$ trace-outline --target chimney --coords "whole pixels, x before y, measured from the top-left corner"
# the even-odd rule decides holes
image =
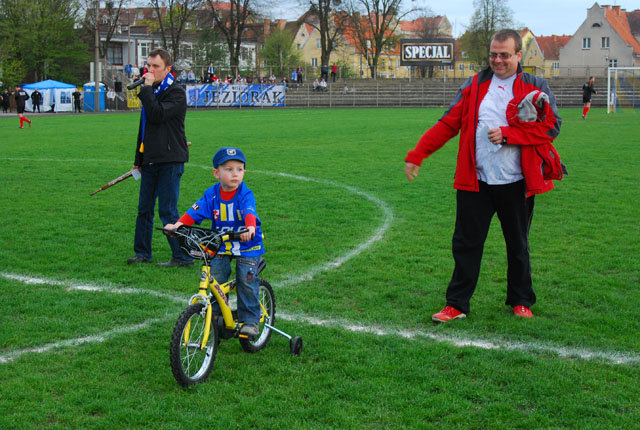
[[[283,30],[285,27],[287,21],[285,20],[287,19],[279,19],[277,23],[277,25],[278,29]]]
[[[267,39],[270,33],[270,27],[271,23],[270,19],[266,19],[265,17],[264,22],[264,35],[265,39]]]

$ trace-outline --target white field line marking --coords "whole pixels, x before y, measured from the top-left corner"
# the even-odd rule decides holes
[[[338,182],[278,172],[255,170],[251,170],[252,173],[283,177],[308,182],[312,182],[333,187],[342,188],[352,193],[369,200],[375,204],[384,213],[384,219],[382,223],[376,230],[373,235],[364,241],[354,249],[328,262],[312,267],[304,273],[287,275],[283,280],[273,282],[272,286],[279,289],[286,287],[305,281],[312,280],[314,276],[320,273],[334,269],[339,267],[351,259],[357,256],[369,248],[376,242],[380,240],[389,228],[394,218],[393,212],[387,203],[371,194],[352,186],[342,184]],[[97,162],[115,162],[118,160],[104,160],[94,159],[90,160],[68,159],[64,160],[60,159],[40,159],[18,158],[0,158],[9,161],[43,161],[48,162],[52,161],[63,162],[84,162],[88,161]],[[212,166],[207,166],[192,164],[186,166],[207,169],[212,169]]]
[[[420,338],[424,338],[441,343],[448,343],[456,347],[471,347],[490,350],[514,350],[526,353],[555,354],[561,357],[582,359],[587,361],[594,360],[600,360],[616,364],[635,364],[640,363],[640,354],[582,348],[566,347],[536,342],[514,342],[503,339],[483,339],[466,337],[454,334],[442,334],[419,330],[399,329],[369,325],[359,325],[347,320],[331,319],[323,319],[302,315],[293,315],[285,313],[278,313],[276,317],[284,320],[304,323],[317,326],[338,328],[353,332],[371,334],[378,336],[395,336],[413,340]],[[91,291],[106,292],[118,294],[130,294],[151,295],[177,303],[187,303],[187,298],[146,289],[80,284],[42,278],[35,278],[13,274],[0,272],[0,277],[28,284],[41,284],[61,286],[67,286],[66,291]],[[114,329],[99,336],[89,336],[60,342],[39,347],[29,348],[10,352],[5,355],[0,356],[0,363],[12,361],[24,354],[34,352],[46,352],[50,350],[70,346],[77,346],[84,343],[101,342],[119,335],[144,329],[153,324],[171,317],[170,315],[160,319],[148,320],[140,324]]]

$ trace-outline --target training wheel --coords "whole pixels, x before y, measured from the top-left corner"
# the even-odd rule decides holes
[[[303,346],[303,342],[301,337],[297,336],[290,339],[290,353],[293,355],[300,355],[302,351]]]

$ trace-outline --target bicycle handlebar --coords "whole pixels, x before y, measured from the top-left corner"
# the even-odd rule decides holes
[[[243,229],[243,230],[236,232],[231,231],[219,233],[218,234],[223,241],[230,240],[234,241],[241,240],[241,235],[249,231],[248,229]],[[178,230],[168,230],[163,227],[155,227],[156,230],[159,230],[166,234],[171,235],[175,235]],[[227,236],[227,238],[224,237]],[[185,226],[188,227],[190,226]]]

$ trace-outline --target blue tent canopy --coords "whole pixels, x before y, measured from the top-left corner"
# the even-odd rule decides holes
[[[49,79],[47,80],[30,84],[23,85],[23,89],[34,89],[36,88],[40,90],[47,89],[67,89],[76,88],[76,86],[69,84]]]

